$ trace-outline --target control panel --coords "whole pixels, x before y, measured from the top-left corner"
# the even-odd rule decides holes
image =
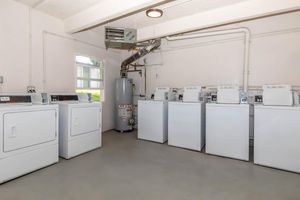
[[[189,87],[184,87],[183,94],[183,102],[198,102],[202,100],[203,102],[203,97],[201,96],[202,94],[202,87],[200,86],[187,86]]]
[[[29,103],[33,102],[31,100],[31,96],[29,95],[0,95],[0,104],[11,103]]]
[[[50,100],[51,102],[66,101],[78,101],[78,95],[52,95],[50,96]]]
[[[241,102],[240,95],[240,89],[238,85],[227,85],[223,86],[218,86],[217,91],[217,103],[232,104],[239,104]]]
[[[163,101],[167,100],[170,101],[175,100],[175,95],[177,91],[176,89],[168,87],[157,87],[154,94],[154,100],[159,101]]]
[[[278,105],[289,106],[293,105],[293,94],[291,85],[264,85],[263,88],[263,104],[266,105]]]

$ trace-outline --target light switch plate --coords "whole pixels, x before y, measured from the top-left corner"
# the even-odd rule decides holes
[[[0,84],[3,84],[4,80],[4,77],[2,76],[0,76]]]

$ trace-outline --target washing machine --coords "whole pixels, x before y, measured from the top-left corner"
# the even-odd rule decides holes
[[[263,104],[259,105],[255,105],[255,115],[254,138],[254,163],[260,165],[286,170],[294,172],[300,173],[300,107],[293,104],[292,89],[290,85],[267,85],[263,87]]]
[[[65,159],[69,159],[89,151],[93,150],[102,146],[102,106],[100,102],[91,102],[90,98],[88,94],[50,94],[50,100],[52,104],[59,104],[59,155]]]
[[[139,100],[138,103],[138,139],[141,139],[161,143],[165,143],[168,138],[168,100],[175,100],[175,93],[174,89],[167,87],[157,87],[152,100]]]
[[[34,105],[31,99],[31,95],[7,95],[1,94],[0,97],[0,172],[0,183],[2,183],[15,178],[39,169],[58,162],[58,106],[40,103],[40,105]]]
[[[250,123],[250,115],[252,107],[247,102],[247,96],[239,90],[239,86],[219,86],[217,90],[217,99],[215,103],[206,103],[206,153],[220,156],[249,161],[249,143],[250,127],[254,125]]]
[[[168,103],[168,145],[189,149],[199,151],[202,149],[205,143],[205,110],[204,93],[201,86],[190,86],[184,87],[183,94],[183,101],[173,101]]]

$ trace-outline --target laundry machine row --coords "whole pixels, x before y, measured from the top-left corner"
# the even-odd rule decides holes
[[[50,103],[47,94],[1,94],[0,99],[0,184],[15,178],[58,162],[59,160],[59,155],[66,158],[72,157],[101,146],[101,104],[96,104],[86,101],[88,98],[87,94],[73,95],[60,95],[57,100],[73,98],[77,97],[77,101],[73,99],[68,103],[73,105],[66,111],[54,101],[52,95]],[[80,138],[81,143],[76,141],[73,146],[73,138],[70,140],[71,146],[71,150],[67,149],[67,156],[62,153],[65,143],[62,143],[66,134],[64,130],[73,137],[77,137]],[[60,117],[66,112],[68,112],[68,117]],[[93,141],[89,140],[87,135],[93,137]],[[84,104],[81,100],[85,101]]]
[[[203,148],[204,144],[205,121],[204,120],[205,108],[202,86],[190,86],[183,89],[182,101],[175,101],[176,97],[181,99],[177,93],[177,90],[167,87],[162,87],[156,88],[153,99],[147,100],[140,100],[138,103],[138,139],[147,140],[160,143],[164,143],[168,141],[168,145],[199,151]]]
[[[300,110],[299,103],[300,96],[297,92],[294,96],[290,85],[264,85],[262,95],[255,96],[255,103],[249,103],[249,99],[247,94],[240,90],[239,86],[230,85],[218,86],[216,92],[210,95],[209,103],[199,97],[207,94],[199,87],[188,87],[184,88],[183,99],[174,101],[170,96],[174,97],[173,90],[167,87],[160,93],[156,91],[154,95],[154,99],[148,100],[140,100],[138,104],[138,115],[139,119],[138,130],[138,139],[147,140],[162,143],[168,141],[168,145],[199,151],[205,146],[205,152],[208,154],[248,161],[250,160],[250,143],[254,138],[254,163],[260,165],[291,171],[300,173]],[[160,92],[164,89],[160,88]]]
[[[154,99],[148,100],[140,100],[138,104],[138,138],[161,143],[168,141],[168,145],[192,150],[201,151],[206,143],[206,153],[211,154],[245,160],[249,160],[249,117],[251,106],[248,104],[240,104],[241,93],[238,86],[224,86],[218,87],[217,96],[213,98],[213,103],[207,103],[207,92],[202,86],[189,86],[183,88],[181,98],[173,99],[167,97],[171,96],[175,97],[177,95],[172,94],[173,90],[168,87],[163,88],[157,88],[154,94]],[[158,91],[164,91],[162,94]],[[246,101],[243,97],[243,101],[246,103]]]

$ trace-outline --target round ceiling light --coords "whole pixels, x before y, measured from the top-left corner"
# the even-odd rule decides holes
[[[146,11],[146,15],[151,18],[158,18],[162,16],[163,15],[163,11],[159,9],[157,9],[151,8],[153,9],[149,9]]]

